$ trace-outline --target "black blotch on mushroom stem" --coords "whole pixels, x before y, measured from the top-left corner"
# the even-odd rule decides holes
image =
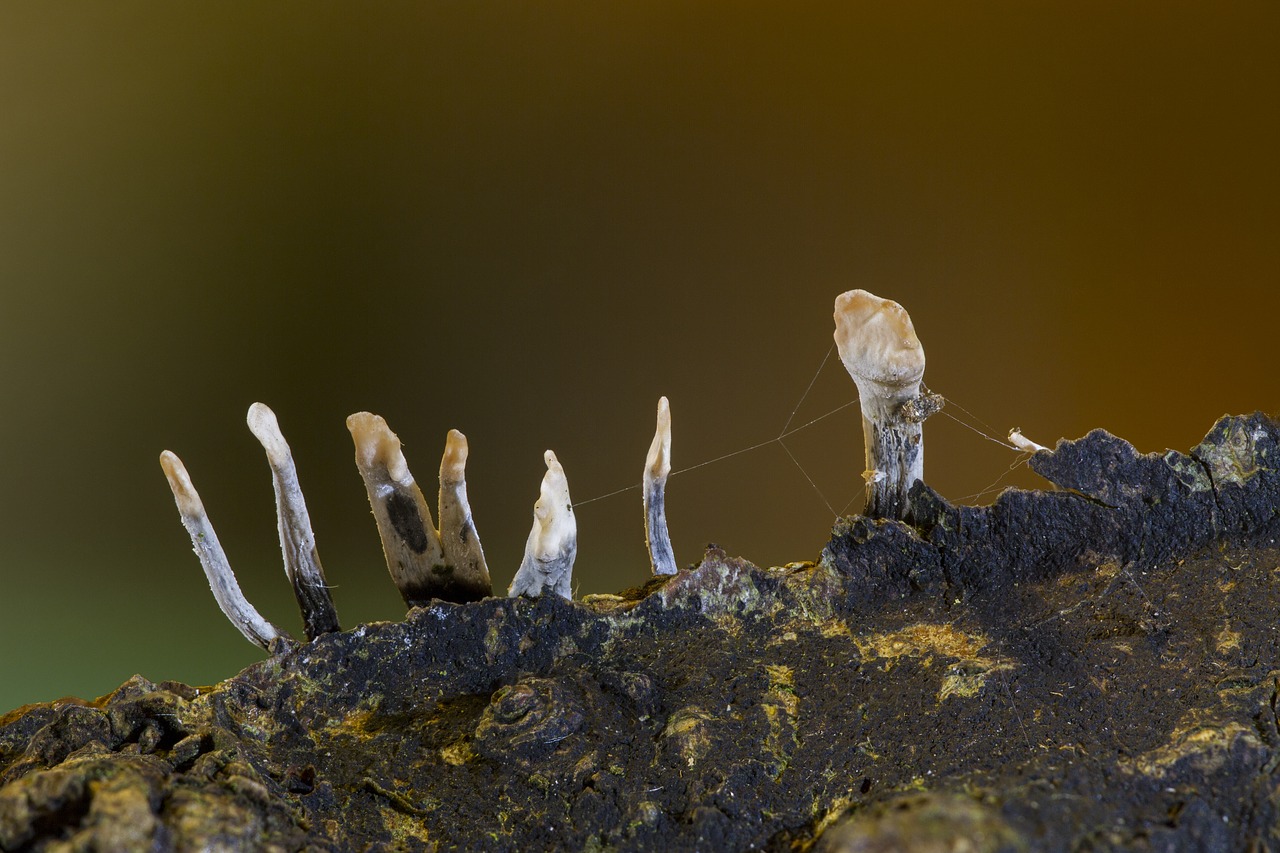
[[[394,529],[411,550],[418,554],[425,552],[428,546],[428,537],[416,504],[412,499],[396,491],[389,498],[386,505],[388,515]]]

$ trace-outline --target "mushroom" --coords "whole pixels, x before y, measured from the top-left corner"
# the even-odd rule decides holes
[[[465,468],[470,448],[465,435],[455,429],[448,432],[440,469],[440,486],[438,507],[441,543],[446,563],[453,567],[455,573],[477,588],[483,588],[486,596],[491,592],[491,581],[468,501],[465,477]]]
[[[269,407],[259,402],[252,405],[247,412],[247,422],[251,431],[263,446],[271,469],[277,507],[278,529],[285,570],[302,613],[306,635],[310,640],[322,634],[340,630],[338,619],[318,555],[315,538],[291,451],[279,428],[276,416]]]
[[[527,596],[539,598],[544,591],[548,590],[566,599],[572,599],[571,576],[577,545],[577,528],[565,473],[553,452],[547,449],[544,459],[547,469],[541,484],[539,497],[534,506],[534,520],[527,542],[522,562],[509,588],[509,597]]]
[[[398,438],[381,417],[367,412],[358,412],[346,418],[355,446],[355,461],[364,482],[382,542],[388,569],[407,606],[411,607],[425,604],[432,599],[463,602],[484,598],[492,592],[486,568],[482,575],[451,564],[447,558],[423,494],[409,470]]]
[[[650,555],[652,570],[655,575],[674,575],[677,570],[665,515],[665,485],[671,469],[670,457],[671,441],[671,419],[668,399],[663,395],[658,403],[655,435],[649,449],[643,474],[642,495],[645,513],[646,531],[646,541]]]
[[[850,290],[835,299],[835,340],[842,362],[858,387],[863,419],[866,467],[863,476],[867,487],[866,517],[904,519],[908,511],[908,490],[915,481],[923,479],[922,421],[943,407],[940,395],[920,393],[925,365],[925,355],[907,312],[897,303],[861,290]]]
[[[1026,438],[1018,427],[1011,429],[1008,435],[1009,442],[1018,450],[1032,453],[1048,449],[1048,448]]]
[[[243,595],[201,500],[184,465],[177,455],[167,450],[160,455],[160,462],[173,494],[184,526],[187,530],[219,607],[236,628],[251,642],[267,650],[279,639],[288,639],[288,635],[262,617]]]

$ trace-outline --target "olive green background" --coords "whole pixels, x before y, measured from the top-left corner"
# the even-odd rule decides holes
[[[639,491],[584,501],[638,482],[659,394],[671,397],[678,469],[778,436],[829,349],[833,296],[860,286],[906,305],[930,358],[926,381],[988,427],[953,406],[947,411],[997,436],[1016,425],[1042,444],[1104,426],[1147,451],[1191,447],[1219,414],[1277,408],[1276,289],[1280,284],[1280,7],[1273,3],[680,3],[19,3],[0,6],[0,606],[0,706],[107,691],[132,674],[210,683],[261,657],[218,614],[156,461],[166,447],[185,459],[251,601],[291,632],[301,626],[280,566],[268,469],[242,418],[255,399],[273,406],[293,447],[343,624],[402,617],[404,609],[385,571],[343,418],[362,408],[387,416],[428,493],[449,427],[471,438],[470,497],[496,586],[506,587],[519,561],[548,446],[560,455],[579,505],[578,593],[615,591],[647,577]],[[679,561],[694,562],[709,541],[764,565],[817,557],[835,513],[860,506],[861,430],[855,405],[787,439],[813,485],[777,443],[671,478],[667,510]],[[991,484],[1037,485],[1015,454],[940,414],[927,425],[927,480],[952,500],[972,500]],[[799,425],[853,399],[854,387],[833,358],[794,417]]]

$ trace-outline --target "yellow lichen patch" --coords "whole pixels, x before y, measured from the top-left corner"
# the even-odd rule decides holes
[[[391,807],[384,806],[379,809],[384,829],[388,832],[399,849],[409,849],[413,847],[432,849],[426,827],[420,818],[409,814],[404,814]]]
[[[823,816],[818,822],[814,833],[819,839],[828,827],[847,815],[851,807],[858,801],[854,797],[841,797],[837,798],[826,807]],[[814,800],[812,813],[815,818],[819,811],[824,810],[821,801]]]
[[[1265,431],[1255,426],[1252,430],[1242,421],[1234,420],[1226,425],[1226,433],[1220,443],[1199,446],[1197,455],[1208,465],[1215,484],[1221,486],[1227,483],[1242,485],[1256,474],[1260,468],[1256,443],[1267,438]]]
[[[991,659],[976,658],[948,668],[938,694],[938,701],[941,702],[951,696],[970,698],[977,695],[983,687],[988,677],[994,673],[1013,670],[1013,664],[1007,661]]]
[[[765,670],[768,675],[770,684],[769,695],[784,694],[791,713],[795,713],[794,704],[799,702],[794,693],[794,672],[791,667],[783,665],[766,665]]]
[[[1225,654],[1231,651],[1240,649],[1242,637],[1242,632],[1232,630],[1228,621],[1218,633],[1215,639],[1216,643],[1215,648],[1219,654]]]
[[[935,657],[956,659],[943,676],[938,695],[939,703],[950,696],[971,697],[978,694],[991,674],[1014,669],[1013,661],[993,657],[983,657],[978,654],[990,641],[980,632],[967,633],[949,624],[917,623],[891,633],[870,635],[852,638],[864,659],[881,659],[885,661],[885,670],[890,669],[898,658],[906,656],[923,658],[925,666],[932,666]]]
[[[823,623],[821,631],[821,635],[825,638],[846,637],[853,637],[848,626],[844,621],[836,620],[830,620]]]
[[[453,766],[460,766],[475,758],[477,754],[469,740],[461,740],[444,746],[440,750],[441,759],[447,764]]]
[[[579,602],[597,614],[610,615],[620,611],[625,611],[633,608],[640,602],[614,594],[594,593],[585,595],[579,600]]]
[[[492,662],[505,653],[506,647],[499,624],[495,621],[490,623],[485,636],[483,643],[488,662]]]
[[[891,661],[904,656],[921,657],[932,654],[964,659],[976,657],[977,653],[990,642],[982,633],[966,633],[949,624],[918,623],[887,634],[876,634],[854,637],[853,641],[864,658],[879,658]]]
[[[333,737],[344,735],[355,737],[364,737],[368,735],[376,713],[374,709],[367,707],[360,706],[338,718],[329,718],[322,727],[329,736]]]
[[[773,634],[766,644],[771,647],[781,645],[786,643],[795,642],[799,639],[799,634],[793,630],[785,630],[780,633]]]
[[[1128,769],[1152,777],[1161,778],[1168,774],[1175,764],[1185,760],[1199,773],[1210,774],[1222,768],[1229,758],[1243,749],[1261,755],[1267,750],[1255,731],[1240,723],[1232,721],[1221,725],[1195,722],[1175,729],[1167,744],[1121,764]]]
[[[742,635],[743,625],[743,620],[733,615],[722,615],[714,618],[713,620],[718,627],[722,630],[727,637],[736,639]]]
[[[798,746],[798,722],[799,700],[794,687],[794,672],[791,667],[780,665],[767,665],[765,669],[769,680],[769,688],[766,692],[762,706],[768,720],[769,730],[764,749],[774,757],[774,779],[779,778],[790,762],[791,758]]]
[[[666,747],[675,753],[690,769],[706,755],[711,745],[711,739],[708,730],[710,717],[697,707],[689,706],[673,713],[660,737]]]

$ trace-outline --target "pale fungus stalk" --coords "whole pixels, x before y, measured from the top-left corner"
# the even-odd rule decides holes
[[[364,483],[380,535],[389,572],[406,604],[411,607],[425,604],[432,599],[460,600],[453,576],[445,561],[442,546],[423,495],[409,470],[398,438],[381,417],[367,412],[359,412],[348,417],[346,423],[355,444],[355,461]]]
[[[1048,449],[1048,448],[1028,439],[1024,436],[1018,427],[1011,429],[1008,435],[1008,441],[1019,450],[1032,453]]]
[[[286,635],[260,615],[244,596],[240,588],[199,496],[184,465],[176,454],[166,450],[160,455],[160,462],[173,494],[184,526],[189,534],[214,596],[221,610],[237,629],[251,642],[265,649],[270,649],[272,642]]]
[[[678,572],[665,516],[665,485],[671,470],[670,454],[671,448],[671,419],[668,399],[664,395],[658,402],[655,434],[648,453],[644,470],[642,490],[646,527],[646,543],[650,554],[652,570],[655,575],[672,575]]]
[[[446,563],[451,566],[460,582],[481,592],[475,598],[485,597],[491,593],[491,581],[468,501],[465,477],[465,470],[469,449],[466,436],[456,429],[448,432],[440,468],[439,517],[441,543]]]
[[[271,469],[277,507],[278,529],[285,570],[302,613],[306,635],[310,640],[322,634],[340,630],[338,619],[319,558],[312,527],[290,448],[281,432],[274,412],[263,403],[255,403],[248,409],[247,422],[250,430],[263,446]]]
[[[524,595],[538,598],[546,590],[567,599],[572,599],[571,576],[577,545],[577,529],[565,473],[553,452],[548,450],[543,454],[547,469],[541,484],[539,497],[534,506],[534,518],[521,565],[515,576],[509,589],[509,597]]]
[[[835,302],[835,340],[842,362],[858,387],[864,427],[867,500],[864,514],[873,518],[904,519],[908,512],[908,492],[913,482],[923,479],[923,420],[941,408],[942,397],[920,392],[926,357],[908,314],[899,304],[858,289],[838,295]]]

